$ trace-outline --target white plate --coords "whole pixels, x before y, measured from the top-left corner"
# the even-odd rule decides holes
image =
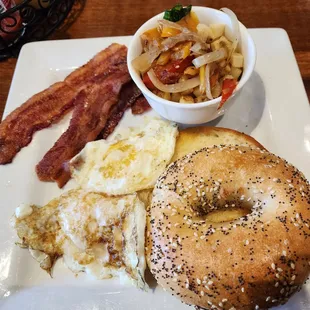
[[[59,190],[55,184],[39,182],[34,171],[34,167],[65,129],[69,119],[69,115],[58,124],[36,134],[31,144],[19,153],[12,164],[0,167],[0,187],[1,191],[0,206],[1,213],[0,222],[0,309],[60,309],[90,310],[107,309],[190,309],[185,305],[156,286],[146,294],[128,285],[120,285],[118,280],[93,280],[82,274],[76,277],[64,267],[61,258],[56,265],[51,279],[47,273],[42,271],[26,250],[21,249],[14,244],[17,239],[15,233],[9,225],[9,221],[16,207],[21,203],[45,204],[52,198],[59,195],[63,190]],[[290,42],[285,31],[278,29],[254,29],[250,31],[256,44],[258,56],[255,72],[243,89],[237,101],[224,116],[212,122],[213,125],[232,128],[251,134],[268,149],[292,162],[310,178],[310,112],[309,105]],[[6,107],[4,117],[32,95],[44,89],[54,82],[61,80],[71,71],[84,63],[112,42],[118,42],[128,45],[132,37],[112,37],[106,38],[60,41],[50,41],[27,44],[22,50],[17,64]],[[280,309],[309,309],[310,299],[310,284],[291,299],[289,303]],[[134,117],[128,112],[117,130],[129,126],[135,126],[143,121],[143,116]],[[74,187],[71,181],[64,190]]]

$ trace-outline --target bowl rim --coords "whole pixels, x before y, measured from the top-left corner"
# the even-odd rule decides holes
[[[174,107],[178,107],[188,109],[198,109],[203,107],[212,106],[218,104],[221,100],[222,96],[216,98],[211,100],[197,103],[193,104],[180,103],[164,99],[156,95],[147,88],[141,79],[137,79],[134,75],[135,69],[133,68],[131,63],[133,59],[131,51],[133,50],[133,46],[137,43],[137,40],[140,40],[140,35],[141,29],[148,25],[150,23],[164,15],[164,11],[154,16],[149,19],[140,26],[134,34],[129,46],[127,56],[127,61],[128,69],[132,79],[144,94],[149,97],[156,102],[161,102],[162,104]],[[253,72],[256,62],[256,47],[254,42],[246,27],[239,21],[240,30],[243,35],[247,40],[249,45],[252,49],[253,53],[253,56],[247,68],[246,76],[243,74],[232,97],[241,89],[248,80]],[[215,9],[207,7],[199,6],[192,6],[192,10],[205,10],[210,11],[214,13],[226,14],[220,10]]]

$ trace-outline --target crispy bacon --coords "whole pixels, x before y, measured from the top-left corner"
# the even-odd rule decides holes
[[[73,107],[76,91],[66,84],[62,82],[51,85],[48,89],[47,89],[35,95],[26,101],[23,105],[16,109],[10,114],[6,118],[0,125],[0,164],[6,164],[11,162],[17,153],[31,142],[33,134],[37,131],[47,127],[59,120],[64,115]]]
[[[138,98],[137,99],[134,103],[131,108],[133,114],[138,115],[136,114],[141,114],[147,111],[151,108],[149,104],[143,95]]]
[[[82,150],[87,142],[95,140],[104,127],[106,123],[111,107],[117,102],[119,93],[122,86],[131,79],[126,68],[122,69],[112,74],[102,81],[96,83],[81,91],[76,98],[75,107],[71,121],[67,130],[58,140],[54,145],[45,155],[36,167],[37,174],[40,180],[45,181],[56,181],[59,187],[63,187],[70,178],[70,173],[67,167],[67,162],[78,153]]]
[[[126,46],[114,43],[107,48],[100,52],[86,64],[72,72],[71,74],[66,77],[65,82],[78,91],[95,82],[108,76],[112,73],[118,70],[119,65],[126,64],[127,50]]]
[[[123,69],[127,72],[126,61],[127,48],[123,45],[113,44],[99,53],[85,65],[77,69],[68,76],[65,81],[54,84],[47,89],[33,96],[18,108],[11,113],[0,125],[0,164],[6,164],[11,162],[20,149],[26,146],[31,142],[33,134],[37,131],[47,127],[59,120],[72,108],[75,101],[74,99],[82,89],[89,89],[90,85],[94,83],[101,83],[113,73]]]
[[[128,108],[132,106],[138,97],[141,96],[141,92],[138,87],[137,87],[133,81],[130,81],[130,82],[123,86],[121,90],[118,102],[115,106],[112,107],[108,120],[104,128],[101,133],[98,137],[100,139],[106,139],[114,130],[122,118],[124,113]]]

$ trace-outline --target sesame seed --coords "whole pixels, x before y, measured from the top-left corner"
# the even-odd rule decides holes
[[[245,245],[249,245],[249,240],[245,240]]]
[[[203,296],[204,296],[204,291],[200,291],[200,295]]]
[[[210,282],[209,280],[207,284],[210,286],[213,284],[213,281],[210,280]]]
[[[223,303],[221,302],[220,301],[218,305],[221,307],[223,307]]]
[[[241,289],[242,293],[243,292],[245,291],[243,286]]]
[[[200,285],[201,284],[201,280],[197,278],[196,280],[198,285],[199,284]]]
[[[277,271],[282,272],[283,270],[281,268],[277,268]]]
[[[291,278],[292,282],[293,281],[296,279],[296,275],[293,275]]]
[[[295,265],[296,264],[292,263],[290,265],[292,269],[295,269]]]
[[[259,308],[259,306],[257,304],[255,307],[255,310],[258,310]]]
[[[266,302],[268,302],[271,298],[269,295],[266,299]]]
[[[282,252],[283,256],[287,256],[285,255],[287,254],[285,250]]]
[[[272,262],[271,266],[274,271],[275,269],[275,264],[273,263]]]
[[[276,282],[275,287],[278,287],[279,286],[279,282]]]
[[[228,301],[227,299],[222,299],[222,303],[224,303]]]

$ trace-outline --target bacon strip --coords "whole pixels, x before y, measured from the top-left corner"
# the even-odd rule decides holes
[[[99,53],[85,65],[77,69],[66,78],[64,82],[60,82],[53,85],[47,89],[33,96],[18,108],[11,113],[0,125],[0,164],[6,164],[11,162],[17,153],[31,142],[33,134],[37,131],[47,127],[56,122],[61,118],[72,108],[75,101],[74,99],[82,89],[89,88],[91,84],[101,82],[111,74],[120,70],[126,63],[127,48],[123,45],[113,44]]]
[[[107,48],[100,52],[86,64],[72,72],[71,74],[66,77],[65,82],[75,89],[79,91],[89,85],[93,83],[103,79],[119,69],[119,65],[126,64],[127,50],[126,46],[114,43]]]
[[[141,114],[151,109],[151,107],[143,95],[142,95],[135,101],[131,108],[132,112],[134,115]]]
[[[66,84],[61,82],[52,85],[47,89],[35,95],[29,99],[21,106],[13,111],[0,125],[0,164],[6,164],[11,162],[17,153],[31,142],[33,134],[37,131],[47,127],[56,122],[72,108],[74,103],[74,99],[76,95],[76,91]]]
[[[98,137],[100,139],[106,139],[114,130],[122,118],[124,113],[128,108],[132,106],[132,105],[141,94],[141,92],[138,87],[137,87],[133,81],[130,81],[130,82],[123,86],[121,90],[119,99],[117,105],[116,105],[111,109],[109,117],[107,122],[104,128],[101,133]]]
[[[55,144],[45,155],[36,167],[37,174],[40,180],[45,181],[56,181],[59,187],[63,187],[70,178],[70,173],[67,167],[67,162],[78,153],[82,150],[87,142],[95,140],[104,127],[106,123],[111,107],[117,102],[119,93],[122,85],[128,82],[130,78],[128,71],[124,68],[106,78],[103,82],[97,83],[91,86],[87,89],[82,90],[76,98],[75,107],[71,121],[67,130],[59,139]]]

